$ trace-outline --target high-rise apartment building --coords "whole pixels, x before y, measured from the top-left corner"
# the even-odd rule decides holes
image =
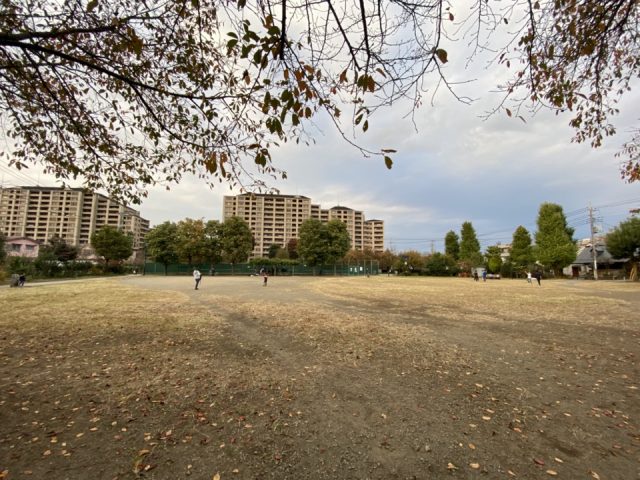
[[[91,235],[99,228],[106,225],[112,226],[132,235],[134,250],[142,247],[144,236],[149,229],[149,221],[140,217],[139,212],[105,196],[79,188],[40,187],[22,186],[23,187],[0,188],[0,229],[7,237],[27,237],[44,243],[56,234],[70,244],[80,247],[84,252],[89,245]]]
[[[304,196],[252,194],[243,194],[235,196],[225,196],[223,204],[223,221],[235,215],[241,218],[249,225],[254,236],[255,243],[252,257],[260,257],[267,256],[271,245],[275,244],[285,248],[290,239],[299,237],[299,228],[304,221],[310,218],[315,218],[326,224],[329,220],[337,219],[342,221],[346,224],[351,240],[351,247],[356,250],[369,249],[380,252],[384,250],[384,222],[380,220],[366,220],[363,212],[340,206],[329,209],[322,209],[318,204],[312,204],[311,199]]]

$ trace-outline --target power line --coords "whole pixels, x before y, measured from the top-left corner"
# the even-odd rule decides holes
[[[0,165],[0,171],[1,171],[11,176],[15,179],[21,182],[26,182],[29,184],[37,184],[38,182],[26,174],[22,172],[11,169],[3,165]]]

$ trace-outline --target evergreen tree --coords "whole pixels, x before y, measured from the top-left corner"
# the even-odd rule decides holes
[[[470,272],[472,268],[482,264],[482,255],[480,249],[480,245],[476,235],[476,233],[472,223],[467,221],[462,224],[460,239],[461,238],[460,244],[459,259],[462,269],[466,272]]]
[[[445,239],[445,254],[449,256],[456,261],[459,259],[460,248],[458,235],[452,230],[446,234]]]
[[[568,226],[562,207],[559,205],[551,203],[543,203],[540,207],[537,222],[537,231],[535,235],[536,245],[534,251],[536,259],[543,265],[547,266],[552,269],[557,276],[561,276],[563,267],[567,266],[576,259],[577,247],[572,237],[574,230]]]
[[[532,242],[531,236],[526,228],[520,225],[513,233],[510,257],[510,262],[515,270],[524,270],[530,268],[530,266],[534,261]]]

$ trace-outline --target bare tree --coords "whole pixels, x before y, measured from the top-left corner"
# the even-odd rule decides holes
[[[287,176],[271,162],[271,151],[284,141],[312,142],[314,118],[327,113],[345,139],[366,155],[379,155],[391,169],[390,147],[369,152],[344,133],[341,108],[350,108],[347,123],[367,132],[374,111],[404,99],[415,109],[423,102],[423,93],[443,87],[456,94],[442,67],[450,57],[446,42],[464,40],[473,48],[496,51],[496,64],[514,65],[514,79],[504,85],[505,101],[495,110],[519,117],[521,107],[572,110],[576,139],[599,146],[603,137],[615,132],[608,119],[617,112],[617,103],[639,71],[637,0],[473,0],[459,13],[446,0],[390,0],[343,2],[332,0],[263,0],[258,2],[198,0],[0,0],[0,119],[6,139],[5,154],[17,169],[39,164],[62,180],[80,177],[88,187],[105,189],[114,195],[139,202],[150,184],[178,182],[185,173],[194,173],[213,185],[218,180],[251,189],[266,188],[269,176]],[[630,180],[637,178],[638,164],[625,174]],[[505,38],[504,45],[490,42]]]

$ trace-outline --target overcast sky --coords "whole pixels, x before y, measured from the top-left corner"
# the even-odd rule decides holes
[[[638,122],[640,87],[626,95],[619,116],[613,119],[619,134],[606,140],[603,147],[593,150],[589,145],[570,143],[574,132],[568,125],[570,117],[543,111],[531,117],[525,114],[526,122],[500,114],[484,119],[484,114],[496,106],[501,97],[492,92],[499,80],[496,70],[486,71],[478,65],[454,78],[476,80],[458,87],[457,92],[475,99],[471,106],[460,103],[445,91],[438,92],[432,106],[428,100],[415,114],[414,121],[406,117],[408,106],[398,105],[378,112],[370,122],[369,131],[356,139],[372,149],[395,148],[393,169],[388,170],[380,158],[363,158],[359,152],[342,140],[330,126],[322,127],[315,135],[317,142],[315,146],[287,145],[273,152],[274,163],[288,172],[288,180],[272,182],[282,193],[305,195],[324,208],[340,205],[363,211],[367,219],[385,220],[385,245],[395,250],[444,251],[444,235],[450,230],[459,232],[463,221],[472,221],[483,247],[501,242],[510,242],[514,229],[523,224],[533,235],[540,203],[553,202],[562,206],[579,239],[589,237],[587,207],[593,205],[599,229],[607,231],[629,216],[629,208],[640,207],[640,183],[627,184],[620,178],[619,159],[615,157],[632,126]],[[234,192],[223,186],[212,191],[190,178],[169,192],[155,188],[141,207],[142,214],[154,223],[188,217],[220,220],[222,213],[222,197]],[[463,72],[453,58],[450,70]]]
[[[406,117],[407,105],[397,105],[378,112],[370,121],[369,131],[356,139],[372,149],[395,148],[393,169],[388,170],[381,158],[364,158],[320,119],[320,130],[314,133],[317,143],[310,147],[288,144],[272,153],[274,164],[287,171],[288,179],[271,183],[283,193],[305,195],[324,208],[340,205],[363,211],[367,219],[380,219],[385,221],[385,246],[397,251],[415,249],[423,252],[444,250],[444,236],[450,229],[459,233],[462,222],[472,221],[483,248],[501,242],[509,242],[516,227],[523,224],[533,235],[539,205],[544,202],[558,203],[563,207],[570,224],[576,228],[576,238],[588,238],[587,206],[595,206],[598,226],[606,232],[628,216],[629,208],[640,208],[640,183],[626,184],[620,177],[619,160],[614,156],[638,119],[640,87],[626,95],[619,117],[612,118],[619,134],[605,140],[604,146],[594,150],[588,146],[571,143],[573,132],[567,125],[571,117],[543,111],[532,117],[525,114],[526,122],[499,114],[483,120],[483,114],[497,105],[501,97],[490,92],[499,81],[497,68],[486,72],[479,63],[462,74],[462,59],[450,53],[449,73],[455,78],[476,80],[459,87],[458,93],[476,99],[471,105],[462,104],[446,92],[439,92],[431,106],[429,96],[412,120]],[[196,178],[185,178],[179,186],[151,188],[148,198],[137,209],[154,225],[167,220],[176,221],[186,218],[222,219],[222,196],[239,193],[221,184],[212,191]],[[35,183],[51,186],[56,184],[32,168],[23,175],[10,174],[3,159],[0,174],[3,185]]]

